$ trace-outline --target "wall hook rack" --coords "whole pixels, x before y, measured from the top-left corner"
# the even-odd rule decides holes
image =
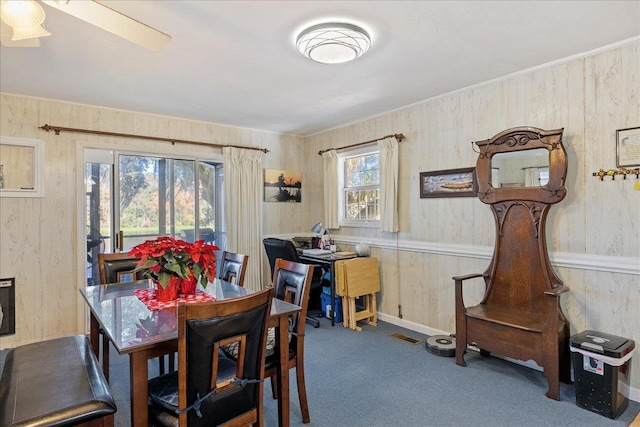
[[[613,181],[616,175],[622,175],[625,180],[627,179],[627,175],[636,175],[636,179],[640,179],[640,168],[636,168],[631,170],[624,168],[614,169],[610,169],[606,171],[601,168],[598,172],[594,172],[591,176],[597,176],[602,182],[606,176],[610,176]]]

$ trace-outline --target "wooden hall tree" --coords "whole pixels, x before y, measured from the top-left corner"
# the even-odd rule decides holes
[[[490,207],[494,216],[496,233],[492,260],[484,273],[455,277],[456,311],[456,364],[465,367],[464,353],[468,344],[476,344],[484,356],[492,352],[518,360],[532,360],[542,367],[548,383],[547,397],[559,400],[559,380],[569,381],[570,359],[568,347],[569,324],[560,307],[560,295],[568,291],[551,267],[547,251],[545,227],[550,206],[563,200],[566,194],[564,185],[567,171],[566,153],[562,143],[563,129],[547,131],[531,127],[519,127],[506,130],[487,140],[475,142],[479,151],[476,167],[479,199]],[[481,276],[485,283],[485,292],[480,304],[465,308],[463,297],[463,281]],[[524,187],[524,169],[535,168],[539,171],[539,185]]]

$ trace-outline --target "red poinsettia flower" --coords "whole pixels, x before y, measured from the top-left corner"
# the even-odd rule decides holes
[[[135,271],[141,271],[144,276],[149,277],[153,280],[159,282],[163,288],[167,286],[171,277],[175,276],[185,279],[194,277],[204,287],[210,282],[214,280],[216,275],[216,257],[215,252],[219,250],[218,246],[206,244],[203,239],[192,243],[164,236],[153,240],[148,240],[134,247],[129,251],[129,255],[140,258]]]

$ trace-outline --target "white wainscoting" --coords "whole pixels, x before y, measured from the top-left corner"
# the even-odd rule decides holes
[[[640,275],[640,259],[634,258],[559,252],[550,252],[549,257],[553,266],[583,270],[588,270],[623,274]],[[484,246],[464,245],[406,240],[372,239],[365,239],[369,246],[384,249],[396,249],[402,251],[436,254],[440,255],[482,259],[492,259],[493,247]],[[334,241],[338,244],[356,245],[363,241],[362,237],[338,236],[333,236]],[[264,237],[274,237],[286,239],[290,239],[296,236],[313,236],[308,234],[282,235],[272,235]]]

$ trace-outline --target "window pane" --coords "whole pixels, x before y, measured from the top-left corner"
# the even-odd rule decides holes
[[[379,189],[375,189],[373,190],[357,190],[353,191],[349,190],[345,192],[347,203],[345,203],[345,211],[344,213],[345,219],[370,220],[379,220]]]
[[[366,170],[370,170],[379,169],[379,156],[380,155],[377,154],[373,155],[369,155],[365,157],[365,161],[364,168]]]
[[[160,212],[167,209],[159,202],[165,198],[160,196],[160,190],[166,188],[165,178],[166,174],[165,161],[162,159],[138,156],[120,155],[119,160],[119,171],[120,229],[124,235],[124,242],[122,250],[125,251],[149,238],[154,238],[160,235]]]
[[[111,229],[111,201],[112,169],[110,164],[92,163],[85,163],[85,183],[87,215],[85,219],[87,226],[87,285],[100,284],[97,258],[99,252],[113,252],[110,239]]]
[[[362,186],[378,185],[379,183],[379,170],[370,170],[363,173],[363,177],[361,183]]]
[[[174,210],[174,220],[169,222],[174,224],[174,229],[170,231],[172,235],[179,235],[182,230],[187,229],[194,230],[196,221],[195,202],[195,161],[174,160],[174,178],[175,182],[173,190]]]
[[[379,205],[380,161],[378,152],[361,156],[357,156],[344,159],[344,219],[351,220],[361,220],[366,221],[379,220]]]

